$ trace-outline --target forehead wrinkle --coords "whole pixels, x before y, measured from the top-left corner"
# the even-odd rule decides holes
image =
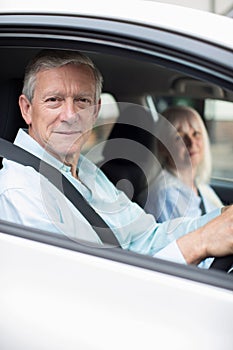
[[[39,72],[38,78],[39,82],[42,81],[42,86],[44,81],[42,75],[47,74],[47,78],[51,70],[52,76],[50,84],[46,87],[42,89],[44,97],[51,95],[55,95],[64,97],[73,96],[71,97],[82,96],[87,96],[92,98],[95,93],[94,77],[93,75],[91,70],[81,71],[79,76],[79,73],[73,75],[71,70],[69,70],[69,64],[68,66],[64,66],[52,69],[44,70]],[[57,81],[55,86],[50,86],[53,85],[53,81]],[[57,84],[59,87],[58,89]]]

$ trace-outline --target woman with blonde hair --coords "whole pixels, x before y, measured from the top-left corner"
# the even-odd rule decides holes
[[[154,215],[157,221],[161,222],[178,217],[185,217],[183,216],[196,217],[202,215],[222,205],[221,201],[209,185],[212,164],[208,134],[201,117],[197,111],[190,107],[177,105],[169,108],[164,111],[158,123],[157,135],[159,135],[158,150],[157,156],[162,169],[154,181],[150,184],[147,202],[145,206],[145,210]]]

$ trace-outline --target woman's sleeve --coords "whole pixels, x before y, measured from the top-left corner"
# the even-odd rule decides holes
[[[155,218],[157,222],[163,222],[175,218],[182,216],[183,212],[183,208],[185,205],[183,197],[178,189],[174,187],[168,187],[158,191],[154,190],[149,193],[147,202],[144,209],[148,213],[152,214]]]

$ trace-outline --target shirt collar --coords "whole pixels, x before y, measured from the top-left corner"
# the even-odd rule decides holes
[[[15,139],[14,144],[24,149],[39,158],[53,166],[58,169],[64,169],[64,167],[69,168],[60,161],[51,155],[36,141],[29,135],[27,130],[25,129],[19,129],[19,130]]]
[[[36,141],[29,135],[27,129],[19,129],[19,130],[15,139],[14,144],[22,148],[41,159],[54,167],[59,170],[71,174],[71,168],[60,161],[50,154]],[[87,172],[91,177],[95,176],[97,169],[95,165],[82,155],[81,154],[78,163],[79,175],[81,179],[85,179]]]

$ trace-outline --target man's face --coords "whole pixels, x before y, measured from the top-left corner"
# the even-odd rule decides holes
[[[23,116],[29,126],[29,134],[44,148],[50,153],[61,160],[78,158],[83,144],[87,141],[99,110],[99,105],[95,106],[95,81],[93,73],[89,67],[83,65],[77,66],[70,64],[65,66],[48,70],[40,71],[37,75],[33,99],[31,104],[23,94],[20,98],[20,105]]]

